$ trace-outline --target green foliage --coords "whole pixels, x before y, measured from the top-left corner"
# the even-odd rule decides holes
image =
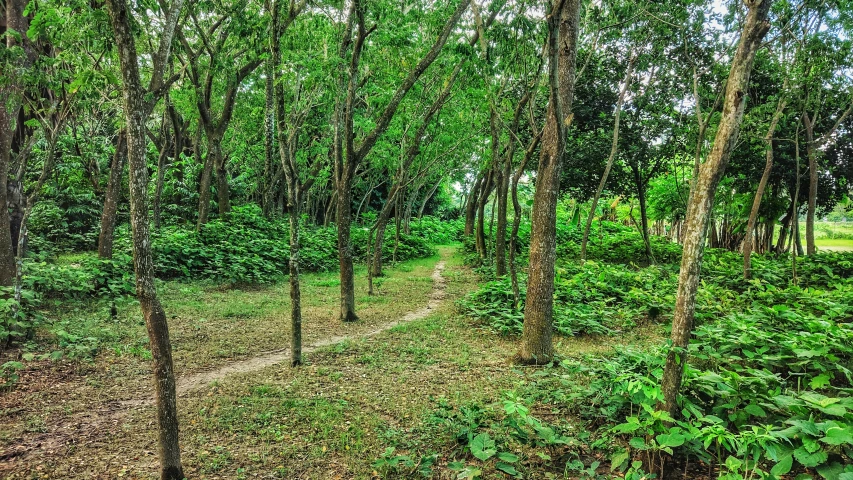
[[[458,218],[454,220],[443,220],[430,216],[426,216],[417,220],[412,220],[410,227],[411,234],[426,240],[429,243],[435,245],[444,245],[461,242],[464,230],[464,219]]]
[[[262,216],[259,208],[254,205],[235,207],[227,221],[219,219],[208,222],[200,232],[181,226],[168,226],[152,234],[152,246],[154,254],[156,274],[162,278],[212,278],[234,283],[262,283],[274,281],[286,275],[290,255],[288,222],[281,220],[269,220]],[[336,268],[338,264],[337,233],[333,227],[317,227],[305,225],[300,230],[299,266],[304,271],[327,271]],[[425,257],[435,254],[427,240],[418,236],[401,233],[396,255],[398,261]],[[355,259],[363,259],[366,254],[367,229],[353,229],[350,236]],[[125,251],[130,251],[130,233],[125,229],[120,231],[115,245]],[[390,261],[394,250],[394,241],[386,241],[383,247],[383,258]]]

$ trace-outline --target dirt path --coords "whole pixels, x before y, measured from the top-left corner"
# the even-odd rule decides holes
[[[177,383],[177,394],[181,396],[204,387],[212,383],[220,381],[232,375],[243,374],[255,371],[290,360],[290,349],[286,348],[261,354],[247,359],[230,363],[213,370],[201,372],[178,378]],[[445,297],[445,281],[442,275],[445,265],[445,260],[440,260],[436,265],[432,275],[433,287],[428,304],[422,308],[407,314],[398,320],[384,324],[372,330],[360,334],[335,336],[324,338],[303,346],[303,353],[310,353],[320,348],[340,343],[344,341],[371,337],[386,331],[398,325],[425,318],[438,307],[440,303]]]
[[[16,465],[31,458],[43,459],[52,455],[60,455],[68,445],[102,443],[104,432],[117,428],[131,409],[152,406],[153,398],[138,398],[124,401],[113,401],[97,406],[82,414],[66,419],[48,428],[46,432],[23,438],[19,444],[0,452],[0,475],[14,470]],[[195,373],[177,378],[177,394],[183,397],[212,383],[221,381],[231,376],[249,373],[290,360],[290,349],[281,349],[230,363],[212,370]],[[442,273],[447,262],[442,258],[435,266],[432,274],[433,288],[427,305],[417,310],[410,312],[397,320],[383,324],[369,331],[356,334],[333,336],[319,339],[303,346],[303,352],[307,354],[321,348],[345,341],[372,337],[402,324],[425,318],[437,309],[446,296],[446,284]]]

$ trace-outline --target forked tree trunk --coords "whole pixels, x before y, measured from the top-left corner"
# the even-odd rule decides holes
[[[159,458],[161,463],[160,480],[180,480],[184,478],[180,455],[176,401],[176,391],[170,340],[166,316],[157,296],[154,281],[154,267],[150,239],[147,196],[148,174],[146,158],[146,129],[145,124],[153,106],[145,102],[146,92],[141,85],[135,44],[126,0],[106,0],[118,51],[123,83],[123,96],[127,129],[127,144],[130,178],[130,203],[136,291],[145,320],[152,355],[159,434]],[[172,37],[183,2],[176,0],[167,16],[161,39],[161,48],[155,61],[154,78],[162,77],[163,65],[167,64]],[[153,79],[153,86],[160,88],[159,83]]]
[[[98,245],[98,253],[100,259],[111,259],[113,255],[114,235],[117,220],[116,216],[121,192],[123,172],[127,155],[127,145],[126,141],[127,135],[126,129],[121,129],[118,134],[116,149],[111,164],[107,186],[104,197],[103,209],[100,224],[100,231]]]
[[[692,331],[704,238],[717,187],[725,169],[737,139],[742,118],[749,79],[756,53],[770,25],[767,18],[772,0],[756,0],[746,3],[749,9],[743,28],[737,51],[733,58],[727,83],[722,115],[711,151],[706,161],[700,167],[687,208],[683,250],[672,330],[672,345],[668,353],[661,385],[664,401],[662,407],[674,417],[679,411],[677,402],[687,358],[687,348]]]
[[[559,195],[561,165],[564,152],[565,133],[573,117],[572,107],[575,79],[580,0],[554,0],[547,18],[548,27],[549,83],[550,98],[545,129],[543,135],[532,210],[528,285],[520,350],[516,356],[516,361],[527,364],[541,364],[550,362],[553,357],[552,333],[553,325],[553,299],[555,275],[556,245],[556,208]]]
[[[753,249],[753,231],[755,227],[761,202],[773,165],[773,134],[785,108],[786,100],[782,96],[778,103],[776,111],[773,116],[765,138],[766,148],[766,158],[765,167],[763,173],[756,191],[747,225],[743,242],[744,270],[744,279],[749,280],[752,274],[751,263],[751,256]],[[782,95],[786,94],[785,90],[787,83],[787,78],[782,88]]]

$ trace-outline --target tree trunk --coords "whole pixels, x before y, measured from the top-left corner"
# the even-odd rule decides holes
[[[485,207],[487,203],[493,187],[493,172],[491,168],[485,177],[478,200],[475,236],[477,252],[481,261],[485,260],[487,256],[487,248],[485,234]]]
[[[701,165],[688,205],[681,266],[672,329],[672,345],[668,353],[661,385],[664,401],[663,409],[675,417],[678,413],[678,398],[687,357],[687,349],[692,330],[704,238],[717,187],[727,165],[731,151],[736,143],[743,114],[746,93],[756,52],[770,26],[767,17],[772,0],[756,0],[748,4],[749,10],[742,32],[737,52],[733,58],[727,83],[722,115],[712,149],[705,163]]]
[[[351,216],[351,181],[346,174],[338,183],[337,194],[337,204],[336,221],[338,238],[340,282],[341,282],[340,313],[340,320],[344,322],[358,321],[358,317],[355,312],[354,283],[354,272],[351,241],[350,240]]]
[[[522,215],[522,211],[520,203],[518,199],[518,183],[523,173],[530,158],[540,142],[542,130],[538,134],[534,136],[529,146],[521,163],[512,178],[511,191],[511,195],[514,212],[514,218],[510,236],[509,249],[509,264],[512,288],[513,292],[513,307],[517,309],[520,301],[520,293],[516,260],[516,255],[518,236]]]
[[[418,211],[418,220],[422,219],[425,208],[427,206],[428,202],[432,197],[435,193],[443,181],[443,177],[434,185],[432,189],[430,189],[425,197],[421,203],[420,207]]]
[[[815,146],[815,142],[813,129],[813,125],[807,114],[803,114],[803,118],[804,130],[806,134],[809,180],[808,200],[806,220],[806,255],[812,255],[816,253],[814,230],[818,182],[817,159],[818,152]]]
[[[126,129],[122,129],[118,134],[116,149],[111,163],[110,172],[104,198],[103,212],[101,217],[98,250],[99,258],[106,259],[111,259],[113,255],[114,235],[117,219],[118,202],[120,198],[125,160],[127,156]]]
[[[575,79],[580,0],[555,0],[547,19],[548,27],[549,83],[550,97],[546,125],[543,135],[531,217],[531,230],[528,285],[520,350],[516,356],[517,362],[529,364],[541,364],[551,362],[553,355],[552,333],[553,323],[553,300],[556,252],[556,209],[559,193],[561,165],[564,152],[565,133],[573,117],[572,107]]]
[[[641,232],[644,242],[648,261],[652,262],[654,261],[651,243],[648,221],[648,215],[646,193],[646,183],[641,176],[641,173],[638,166],[635,170],[633,166],[634,171],[635,181],[640,209],[641,223]]]
[[[123,97],[127,129],[127,145],[130,179],[130,207],[137,294],[145,320],[152,355],[159,434],[159,456],[161,464],[161,480],[180,480],[184,478],[180,456],[175,380],[168,327],[166,316],[157,296],[154,281],[154,266],[151,248],[147,202],[148,172],[146,158],[146,130],[145,123],[152,107],[145,103],[146,92],[141,86],[134,38],[132,33],[130,14],[125,0],[106,0],[117,45],[123,81]],[[154,63],[162,69],[168,58],[168,50],[183,0],[176,0],[167,16],[161,40],[165,46],[158,55],[160,61]],[[154,77],[159,75],[155,70]]]
[[[466,206],[464,234],[467,238],[474,234],[476,215],[476,210],[479,199],[479,191],[484,180],[484,177],[478,175],[471,187]]]
[[[217,186],[218,208],[220,218],[225,219],[231,210],[230,201],[230,193],[228,181],[228,176],[226,167],[227,159],[221,154],[221,147],[217,145],[215,160],[215,165],[217,181]]]
[[[604,172],[594,195],[583,233],[581,246],[580,259],[582,264],[586,259],[586,250],[589,234],[599,199],[604,189],[617,153],[620,125],[621,111],[627,91],[631,83],[631,79],[636,58],[632,52],[616,105],[614,116],[614,125],[611,149]]]
[[[773,165],[773,143],[772,138],[785,107],[786,101],[782,96],[778,103],[776,111],[773,116],[765,138],[766,147],[766,158],[765,167],[756,192],[745,232],[743,243],[744,267],[744,279],[747,280],[751,278],[751,256],[753,248],[753,231],[755,227],[761,202]],[[782,87],[781,95],[786,94],[785,90],[787,83],[787,78]]]
[[[214,165],[218,163],[217,157],[221,156],[220,144],[220,140],[209,132],[206,132],[208,140],[208,151],[204,163],[199,186],[199,214],[196,228],[198,232],[208,221],[210,206],[211,187]]]
[[[272,60],[264,61],[265,87],[264,131],[264,141],[265,155],[262,206],[264,216],[270,217],[272,212],[274,188],[273,176],[274,134],[275,136],[274,123],[274,87],[273,82],[274,68]]]
[[[158,161],[157,177],[153,202],[154,229],[159,230],[161,225],[161,201],[165,178],[165,171],[167,167],[168,149],[164,138],[164,144],[162,149],[159,154]]]

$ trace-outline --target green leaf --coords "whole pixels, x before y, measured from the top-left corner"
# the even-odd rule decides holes
[[[630,458],[630,454],[627,450],[623,450],[623,451],[615,453],[611,458],[611,472],[621,468]]]
[[[680,428],[676,427],[669,432],[664,434],[657,435],[656,439],[658,443],[661,447],[678,447],[684,444],[687,437],[682,432],[681,434]]]
[[[503,462],[496,462],[495,468],[499,470],[510,475],[515,476],[519,475],[519,473],[511,464]]]
[[[755,404],[750,404],[744,408],[744,412],[745,411],[751,415],[761,417],[765,417],[767,414],[759,405]]]
[[[815,377],[810,381],[810,385],[812,389],[817,389],[822,388],[828,385],[830,385],[830,381],[831,377],[829,373],[824,373]]]
[[[481,433],[474,438],[469,445],[471,452],[474,456],[482,461],[489,459],[497,453],[494,440],[490,438],[487,433]]]
[[[629,442],[630,446],[636,449],[643,450],[647,449],[647,447],[645,441],[642,437],[633,437]]]
[[[845,428],[837,427],[831,427],[826,430],[826,436],[825,436],[819,440],[830,445],[853,444],[853,427],[849,426]]]
[[[787,474],[791,470],[793,463],[793,456],[789,454],[784,457],[775,465],[771,469],[770,473],[775,476],[779,476]]]
[[[806,449],[801,447],[795,450],[793,454],[797,461],[805,467],[812,468],[817,466],[823,463],[827,460],[828,456],[826,452],[822,450],[810,453]]]
[[[508,452],[499,452],[497,455],[498,458],[503,461],[509,463],[514,463],[518,461],[519,457],[516,455],[512,453]]]

